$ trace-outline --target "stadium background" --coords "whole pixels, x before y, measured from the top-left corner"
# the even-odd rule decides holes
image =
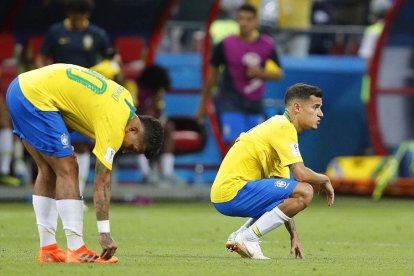
[[[333,38],[333,43],[328,55],[316,55],[296,56],[281,52],[281,59],[286,75],[280,82],[267,82],[266,95],[266,114],[270,116],[283,112],[283,93],[288,86],[298,81],[320,86],[324,92],[324,109],[325,117],[318,131],[301,134],[300,139],[302,154],[307,165],[317,171],[324,172],[336,156],[357,156],[381,154],[392,154],[398,148],[398,144],[388,145],[387,150],[381,150],[371,141],[380,140],[383,133],[370,134],[372,121],[361,98],[361,89],[367,66],[366,62],[357,56],[357,50],[365,27],[368,23],[369,1],[326,1],[333,11],[335,22],[329,26],[311,25],[307,28],[288,28],[270,24],[263,24],[261,28],[273,36],[282,48],[287,41],[277,40],[284,34],[304,33],[310,36],[317,34],[330,34]],[[138,75],[144,63],[156,63],[164,66],[168,69],[172,79],[172,87],[166,96],[166,111],[169,116],[191,118],[195,115],[203,80],[203,73],[211,44],[205,35],[208,25],[218,16],[220,5],[230,10],[243,1],[222,1],[170,0],[134,1],[120,0],[116,1],[97,1],[90,20],[107,30],[124,59],[123,75],[133,78]],[[52,23],[60,21],[64,16],[62,5],[63,1],[46,1],[20,0],[16,1],[2,1],[0,5],[0,19],[2,46],[2,63],[1,88],[3,92],[11,80],[18,72],[26,69],[21,63],[21,57],[28,54],[33,59],[43,34]],[[205,126],[206,142],[200,151],[176,155],[175,174],[190,184],[186,189],[189,195],[206,198],[222,157],[220,138],[214,131],[214,122],[208,121]],[[133,156],[126,155],[117,158],[114,174],[114,184],[120,189],[127,187],[139,194],[136,184],[142,178]],[[411,45],[414,27],[408,21],[400,20],[391,26],[394,33],[404,29],[404,39],[394,39],[391,46]],[[23,198],[30,189],[30,183],[26,183],[21,191],[4,187],[3,199]],[[409,14],[413,9],[413,1],[393,1],[402,14]],[[400,138],[400,142],[412,139],[412,131]],[[93,169],[89,175],[89,182],[93,181]],[[401,124],[406,127],[412,120]],[[156,196],[158,191],[147,193]],[[251,1],[259,6],[261,1]],[[174,36],[179,30],[180,37]],[[32,165],[27,157],[26,162]],[[354,15],[351,19],[349,13]],[[392,124],[400,122],[387,122]]]
[[[368,21],[369,0],[326,0],[333,11],[333,25],[312,25],[305,29],[291,28],[275,25],[272,15],[261,27],[276,38],[286,75],[282,82],[268,82],[266,93],[266,111],[269,116],[283,111],[282,95],[287,86],[298,81],[318,85],[325,91],[324,106],[325,117],[317,132],[307,132],[300,136],[301,150],[307,165],[318,171],[332,174],[337,194],[335,205],[328,209],[324,197],[315,194],[312,205],[294,219],[307,257],[299,261],[289,257],[289,236],[282,228],[267,235],[260,246],[272,260],[268,262],[246,260],[224,250],[224,243],[229,233],[241,225],[244,219],[221,216],[207,201],[211,183],[222,157],[220,141],[210,121],[205,124],[206,144],[200,151],[177,155],[175,173],[190,185],[178,188],[160,189],[139,183],[141,175],[133,157],[128,155],[117,158],[113,181],[113,202],[111,206],[111,230],[119,246],[116,254],[121,260],[116,266],[39,265],[36,261],[38,242],[33,211],[30,203],[32,184],[30,175],[23,186],[12,187],[0,182],[0,275],[52,275],[63,274],[92,275],[226,275],[413,275],[413,195],[412,136],[413,55],[414,35],[414,0],[394,0],[392,9],[387,15],[387,24],[375,53],[375,62],[371,76],[371,97],[367,105],[360,99],[367,63],[357,56],[357,50]],[[169,115],[193,118],[203,80],[203,65],[207,59],[204,36],[208,20],[220,0],[96,0],[91,20],[108,30],[113,40],[124,36],[128,48],[123,69],[125,75],[132,77],[141,70],[144,62],[156,62],[168,68],[173,82],[172,89],[166,93],[166,110]],[[28,54],[29,61],[36,52],[39,41],[49,25],[63,19],[62,0],[1,0],[0,6],[0,88],[3,94],[13,76],[30,66],[21,56]],[[300,33],[334,38],[329,52],[323,55],[294,56],[285,51],[290,42],[284,38]],[[391,161],[391,170],[385,170],[386,198],[374,202],[370,197],[375,186],[373,171],[379,161]],[[96,235],[95,213],[90,208],[84,219],[84,240],[95,250],[100,250]],[[93,167],[92,163],[86,193],[89,206],[92,192]],[[239,0],[221,0],[222,5],[228,8],[239,4]],[[60,224],[57,236],[59,244],[66,244]],[[385,97],[385,108],[378,103],[379,97]],[[305,2],[309,0],[277,0],[281,2]],[[253,1],[257,4],[268,4],[274,0]],[[32,163],[26,154],[25,160],[30,170]],[[137,194],[139,201],[130,202]]]

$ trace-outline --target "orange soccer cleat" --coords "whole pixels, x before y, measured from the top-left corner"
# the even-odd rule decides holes
[[[75,251],[68,249],[66,254],[66,262],[69,263],[116,263],[118,262],[118,258],[114,256],[112,257],[108,260],[102,259],[99,254],[91,250],[87,249],[85,245],[84,245]]]
[[[47,246],[41,247],[39,251],[38,257],[38,261],[41,263],[48,263],[65,262],[66,260],[66,252],[60,248],[59,248],[57,244],[56,243]]]

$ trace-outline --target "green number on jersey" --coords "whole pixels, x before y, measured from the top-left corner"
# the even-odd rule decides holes
[[[79,83],[89,89],[93,92],[97,94],[104,94],[107,88],[107,83],[105,77],[91,70],[86,69],[86,70],[70,67],[69,66],[66,70],[66,75],[67,73],[68,78]],[[99,81],[101,85],[99,86],[94,83],[93,83],[85,77],[81,76],[85,74],[90,77],[94,78]]]

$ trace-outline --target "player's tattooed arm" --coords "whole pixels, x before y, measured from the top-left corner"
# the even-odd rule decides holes
[[[297,235],[296,227],[294,219],[293,218],[291,219],[286,222],[285,221],[285,226],[287,230],[291,236],[292,237],[293,235]]]
[[[97,221],[102,221],[109,220],[109,208],[111,197],[110,169],[107,169],[97,158],[95,169],[94,192],[94,201]],[[99,241],[101,246],[103,250],[101,254],[101,257],[106,260],[111,258],[115,253],[117,249],[117,245],[111,237],[110,233],[100,233],[99,237]]]
[[[94,202],[96,214],[97,221],[105,220],[109,220],[109,208],[111,196],[112,190],[111,192],[110,174],[110,170],[108,169],[97,159],[95,169],[94,192]]]
[[[298,234],[296,230],[296,226],[293,218],[285,222],[285,226],[288,231],[290,234],[291,243],[290,254],[292,257],[299,258],[304,258],[303,250]]]
[[[293,173],[296,167],[297,167],[297,163],[292,163],[294,164],[289,165],[290,171]]]

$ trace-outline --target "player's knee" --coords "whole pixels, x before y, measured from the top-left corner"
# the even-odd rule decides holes
[[[308,206],[311,202],[313,198],[314,190],[312,186],[308,183],[306,183],[305,194],[305,196],[307,203]]]
[[[37,164],[38,173],[45,177],[47,177],[53,174],[54,174],[54,173],[51,167],[49,166],[45,163],[43,164]]]
[[[313,188],[310,184],[305,182],[301,182],[300,184],[299,191],[298,191],[300,195],[301,201],[305,208],[310,204],[313,198],[313,194],[314,192]]]
[[[72,156],[68,158],[65,158],[65,160],[61,165],[57,167],[55,172],[57,176],[68,178],[73,177],[78,175],[78,164],[75,157],[73,156]]]

